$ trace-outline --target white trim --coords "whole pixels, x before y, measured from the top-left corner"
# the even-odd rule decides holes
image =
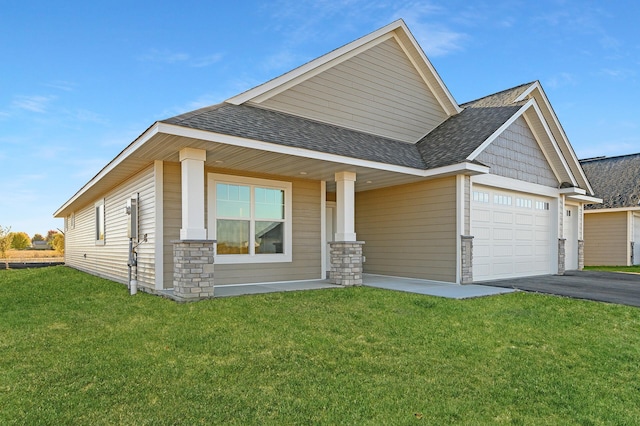
[[[517,102],[523,100],[530,95],[535,97],[534,91],[537,90],[539,95],[543,102],[553,121],[554,126],[558,131],[562,139],[563,144],[567,149],[576,167],[590,194],[595,194],[582,168],[573,148],[569,142],[569,140],[560,123],[557,116],[550,103],[539,81],[536,81],[513,102]],[[575,177],[571,168],[571,177]],[[546,123],[546,118],[544,122]]]
[[[475,173],[490,173],[488,167],[466,162],[427,170],[389,164],[326,153],[308,149],[286,146],[278,144],[195,129],[164,123],[159,123],[159,133],[197,139],[234,146],[267,151],[282,154],[343,164],[393,172],[422,177],[432,177],[444,174],[452,174],[468,172]]]
[[[293,283],[299,283],[325,281],[324,284],[327,284],[326,279],[314,279],[298,280],[282,281],[266,282],[246,283],[230,284],[226,284],[216,285],[216,288],[231,287],[238,287],[260,285],[284,284]],[[340,285],[334,285],[337,287],[341,287]]]
[[[371,33],[317,58],[269,81],[226,100],[226,102],[237,105],[250,101],[260,103],[269,98],[344,61],[349,59],[360,53],[393,37],[395,38],[407,56],[448,115],[452,115],[449,107],[445,107],[443,102],[415,62],[413,55],[408,54],[406,47],[397,37],[395,31],[399,30],[403,31],[412,44],[431,73],[433,78],[440,86],[456,113],[462,111],[426,56],[418,43],[402,19],[399,19]]]
[[[465,177],[462,175],[456,175],[456,279],[456,283],[460,284],[462,279],[461,264],[462,264],[461,253],[462,243],[461,238],[465,233],[464,225],[465,211],[465,194],[464,190],[465,184]]]
[[[559,191],[560,194],[563,194],[568,196],[579,195],[586,195],[586,190],[576,187],[573,187],[569,188],[561,188]]]
[[[155,245],[154,249],[155,267],[155,290],[162,290],[164,287],[164,187],[163,183],[164,172],[163,161],[159,160],[154,160],[154,179],[155,223],[154,241]]]
[[[530,100],[524,105],[515,113],[501,126],[470,154],[467,158],[468,161],[472,161],[483,151],[512,124],[531,106],[534,101]]]
[[[581,202],[589,204],[600,204],[604,201],[600,198],[583,195],[571,195],[566,197],[569,198],[567,199],[574,201]]]
[[[215,263],[220,264],[273,263],[288,263],[292,262],[292,242],[293,240],[292,229],[293,218],[292,217],[293,194],[291,182],[262,179],[231,175],[212,173],[207,173],[208,215],[208,237],[212,240],[216,240],[216,184],[217,182],[248,185],[282,189],[285,191],[285,217],[284,222],[285,226],[284,253],[280,254],[257,254],[235,255],[217,255],[217,242],[214,246]],[[252,200],[251,205],[253,211],[253,191],[251,191]],[[253,223],[255,219],[252,213],[250,219]]]
[[[537,104],[535,99],[529,99],[524,105],[467,157],[467,161],[473,161],[481,153],[505,131],[519,118],[522,116],[536,139],[536,143],[542,151],[548,164],[552,169],[557,179],[561,180],[560,176],[553,163],[549,159],[549,157],[540,140],[540,136],[536,135],[532,124],[525,114],[532,107],[545,130],[547,137],[550,141],[555,152],[556,158],[560,160],[564,168],[566,173],[572,181],[571,183],[577,186],[577,183],[570,168],[566,162],[552,132],[549,128],[542,113]]]
[[[559,190],[555,188],[514,179],[490,174],[485,175],[473,176],[472,179],[473,184],[476,184],[488,186],[519,192],[529,193],[546,197],[558,198],[559,194]]]
[[[327,206],[326,197],[326,181],[320,181],[320,197],[321,229],[320,233],[321,233],[320,243],[321,253],[321,259],[320,278],[323,279],[325,278],[326,267],[327,261],[326,249],[327,245],[326,232],[326,210]]]
[[[590,209],[584,209],[584,214],[610,213],[616,213],[629,211],[636,212],[640,212],[640,207],[621,207],[619,208],[612,208]]]
[[[59,214],[67,208],[81,196],[97,183],[101,180],[133,153],[159,132],[159,124],[157,121],[148,129],[128,146],[122,151],[88,182],[79,190],[64,204],[54,213],[54,217],[58,217]]]
[[[102,198],[95,202],[93,211],[94,221],[93,238],[96,246],[105,246],[107,232],[106,227],[106,205],[105,200],[106,199]],[[103,238],[98,240],[97,236],[99,225],[99,221],[102,221]],[[102,208],[102,216],[98,218],[97,209],[100,205]]]

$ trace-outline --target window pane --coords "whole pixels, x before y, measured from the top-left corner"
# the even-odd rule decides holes
[[[96,240],[100,240],[100,241],[104,240],[104,205],[102,204],[97,206],[96,207]]]
[[[284,235],[284,222],[269,222],[257,221],[255,224],[255,254],[280,253],[284,253],[283,249]]]
[[[250,188],[247,186],[234,185],[218,183],[216,186],[216,213],[218,217],[245,218],[250,218]]]
[[[256,188],[255,189],[255,217],[259,219],[284,219],[284,190],[278,189]]]
[[[225,220],[217,220],[217,255],[232,254],[249,254],[249,221]]]

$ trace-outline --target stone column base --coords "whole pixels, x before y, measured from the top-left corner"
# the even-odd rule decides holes
[[[365,242],[357,241],[348,241],[344,242],[330,242],[331,269],[329,275],[331,283],[344,286],[357,286],[363,284],[363,262],[362,247]]]
[[[473,236],[461,235],[461,284],[468,284],[473,282],[473,265],[472,261],[473,257]]]
[[[566,239],[562,238],[561,237],[558,241],[558,275],[564,275],[566,269],[565,256],[565,247]]]
[[[173,275],[174,293],[174,297],[180,300],[187,301],[193,301],[214,296],[214,240],[181,240],[179,241],[172,241],[174,250],[174,271]]]
[[[578,240],[578,270],[583,270],[584,268],[584,240]]]

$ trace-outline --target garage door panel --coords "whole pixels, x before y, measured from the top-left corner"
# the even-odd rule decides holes
[[[473,263],[474,279],[478,281],[485,280],[552,273],[551,250],[551,231],[552,217],[547,207],[552,205],[552,199],[485,187],[477,185],[473,189],[485,193],[489,197],[479,197],[472,202],[471,225],[474,238]]]

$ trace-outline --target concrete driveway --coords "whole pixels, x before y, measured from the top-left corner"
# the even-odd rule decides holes
[[[478,284],[485,284],[494,287],[512,288],[526,291],[560,295],[575,298],[613,303],[640,307],[640,275],[634,274],[592,271],[567,271],[564,276],[552,275],[492,281]]]

